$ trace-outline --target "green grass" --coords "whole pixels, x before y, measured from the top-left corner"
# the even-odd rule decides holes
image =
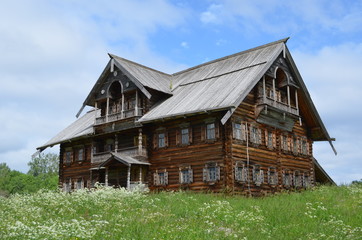
[[[246,198],[238,196],[232,196],[209,194],[202,194],[183,192],[148,194],[135,193],[107,188],[90,191],[80,191],[69,194],[54,192],[42,192],[26,195],[13,195],[8,198],[0,198],[0,239],[209,239],[327,239],[362,239],[362,185],[350,185],[352,186],[328,187],[324,186],[299,193],[285,193],[263,198]]]

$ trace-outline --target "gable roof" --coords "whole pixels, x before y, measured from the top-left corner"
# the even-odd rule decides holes
[[[115,66],[119,69],[150,99],[152,94],[146,89],[152,89],[165,94],[169,96],[166,100],[162,101],[139,119],[139,123],[146,123],[161,120],[186,116],[212,111],[225,111],[226,113],[221,120],[222,124],[226,123],[236,109],[272,65],[278,57],[282,56],[288,63],[294,75],[295,80],[302,90],[302,99],[306,106],[303,110],[306,115],[310,116],[308,122],[316,131],[318,135],[314,140],[322,141],[327,140],[336,154],[336,151],[333,146],[332,141],[316,109],[300,74],[285,43],[290,38],[287,38],[228,56],[211,61],[170,75],[142,65],[117,56],[109,53],[111,59],[97,81],[93,88],[84,102],[82,107],[77,116],[80,114],[85,105],[90,105],[94,104],[94,94],[98,91],[109,72],[113,72]],[[67,134],[65,138],[71,138],[71,129],[75,128],[72,125],[65,129]],[[48,146],[52,145],[56,141],[60,142],[64,138],[59,137],[51,140]],[[79,137],[77,134],[72,137]],[[91,116],[95,119],[95,114]],[[89,124],[86,127],[91,128]],[[75,123],[79,124],[77,120]]]
[[[176,87],[172,91],[173,95],[156,107],[152,109],[142,117],[139,121],[145,123],[160,119],[163,119],[209,111],[225,110],[237,107],[250,91],[262,76],[284,49],[284,43],[289,39],[285,39],[219,59],[194,67],[172,75],[172,79],[177,83]]]

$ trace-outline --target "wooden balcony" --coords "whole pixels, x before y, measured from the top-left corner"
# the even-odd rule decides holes
[[[98,125],[106,123],[113,122],[124,119],[135,117],[139,117],[143,115],[143,109],[141,108],[135,108],[137,109],[126,110],[119,112],[110,114],[96,118],[95,123],[95,125]]]
[[[147,149],[144,147],[140,148],[137,146],[138,147],[134,147],[119,149],[116,151],[119,153],[121,153],[131,157],[139,157],[137,156],[147,157]],[[92,163],[101,163],[105,161],[111,157],[111,152],[102,152],[98,153],[93,153],[92,158]]]
[[[257,103],[259,105],[265,105],[273,107],[282,111],[285,112],[298,116],[299,116],[299,111],[296,107],[290,106],[287,104],[282,102],[276,101],[274,99],[267,97],[259,97]]]

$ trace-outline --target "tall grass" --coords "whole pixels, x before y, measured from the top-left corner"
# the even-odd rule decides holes
[[[49,192],[41,191],[35,194],[23,195],[13,195],[8,198],[0,198],[0,239],[209,239],[342,239],[362,239],[362,186],[352,185],[348,186],[320,187],[300,193],[284,193],[268,197],[255,199],[236,196],[231,196],[182,192],[149,194],[106,188],[89,191],[83,190],[68,194],[57,192]]]

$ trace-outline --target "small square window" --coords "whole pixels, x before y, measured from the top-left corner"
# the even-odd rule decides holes
[[[208,140],[216,139],[215,138],[215,124],[213,123],[209,123],[211,124],[207,124],[206,129],[206,136]]]

